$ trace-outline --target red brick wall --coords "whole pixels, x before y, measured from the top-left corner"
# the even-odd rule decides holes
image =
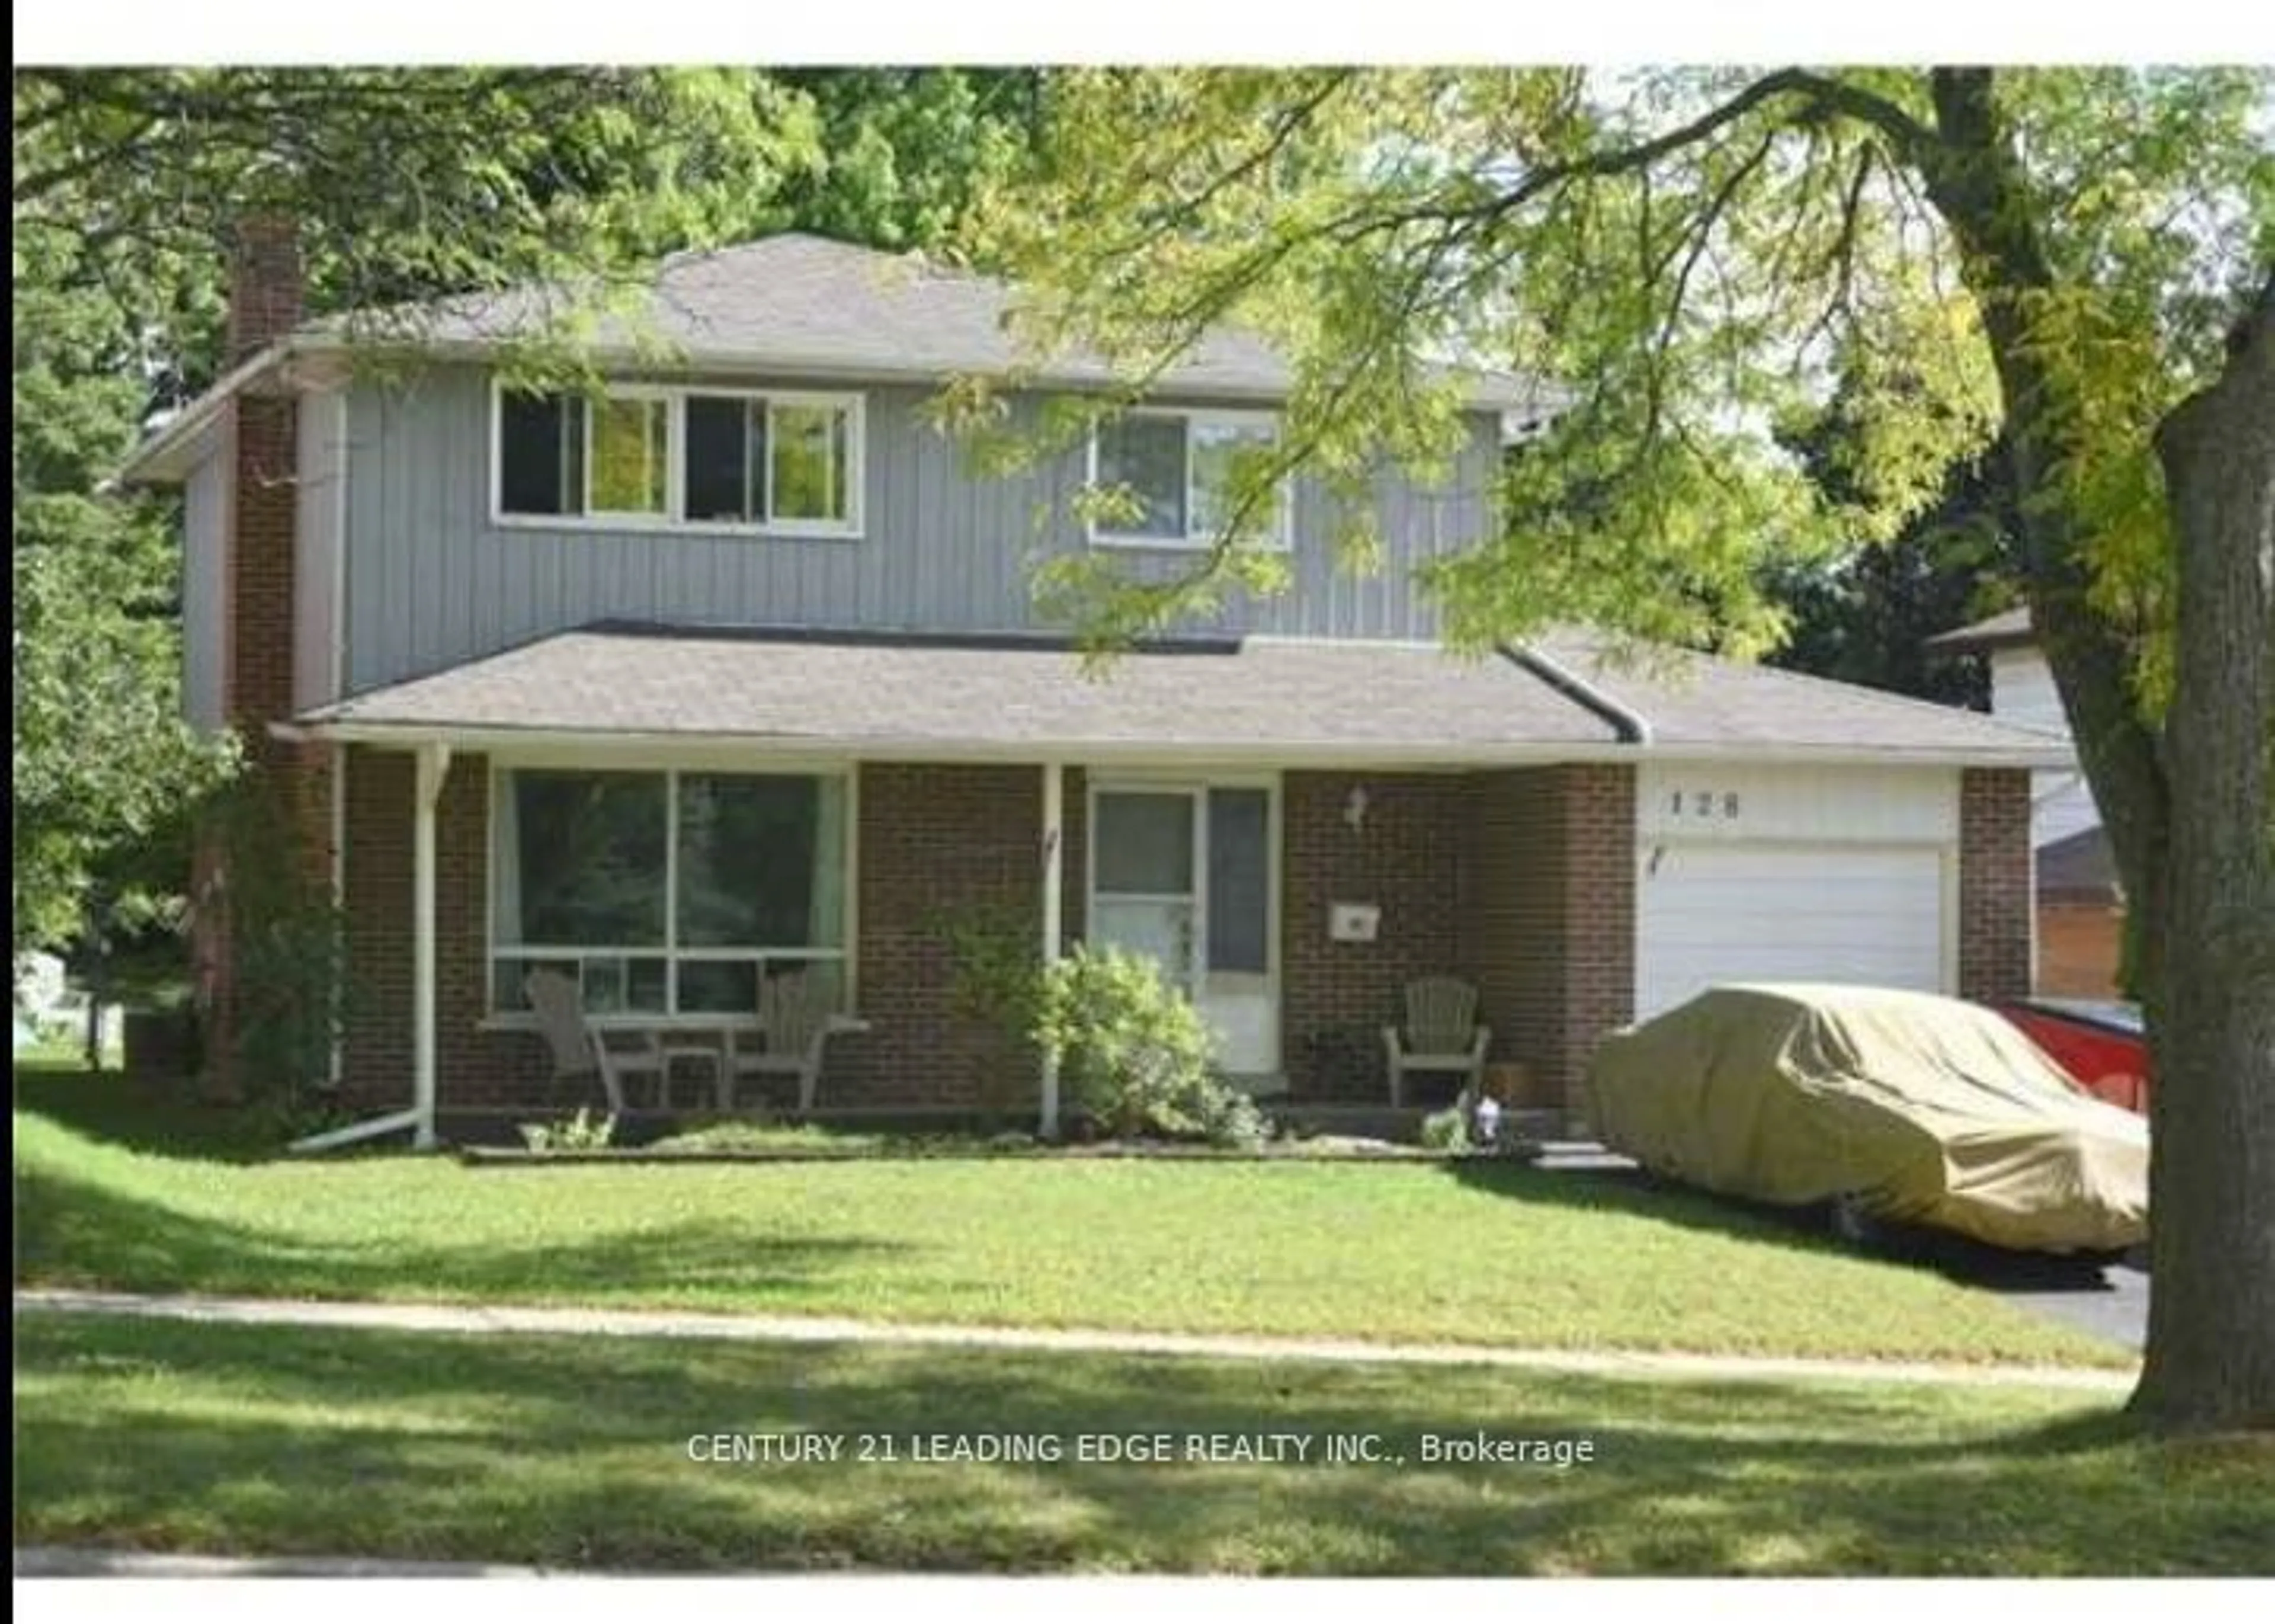
[[[299,324],[304,315],[305,283],[296,228],[291,219],[261,215],[240,222],[234,234],[226,337],[231,364],[250,357]]]
[[[1999,1001],[2029,996],[2032,982],[2032,854],[2030,840],[2030,774],[2022,769],[1968,769],[1961,774],[1959,906],[1959,979],[1961,996],[1982,1001]]]
[[[1480,993],[1480,1017],[1494,1029],[1493,1058],[1521,1061],[1533,1074],[1536,1087],[1562,1098],[1563,1082],[1559,1071],[1563,1015],[1563,944],[1568,925],[1567,889],[1559,880],[1564,845],[1556,769],[1538,768],[1483,774],[1471,781],[1471,836],[1475,880],[1470,919]]]
[[[1538,1099],[1577,1104],[1588,1061],[1599,1037],[1632,1018],[1634,976],[1634,772],[1618,766],[1568,765],[1483,774],[1473,781],[1472,954],[1480,984],[1482,1016],[1495,1029],[1494,1055],[1522,1061],[1533,1075]]]
[[[1584,1108],[1582,1083],[1597,1043],[1605,1034],[1633,1020],[1636,971],[1636,774],[1631,767],[1594,764],[1559,767],[1564,784],[1565,880],[1569,898],[1566,939],[1566,1013],[1561,1033],[1561,1067],[1568,1107]]]
[[[358,1100],[387,1107],[410,1104],[413,1084],[414,764],[411,753],[354,748],[348,753],[344,890],[354,983],[347,1002],[343,1083]],[[488,1011],[487,855],[488,764],[483,756],[454,758],[437,806],[436,977],[438,1107],[444,1110],[525,1106],[551,1107],[587,1102],[571,1092],[555,1093],[546,1048],[531,1031],[480,1030]]]
[[[1387,1101],[1387,1078],[1379,1029],[1400,1015],[1404,984],[1422,975],[1471,973],[1463,933],[1469,797],[1466,780],[1453,774],[1289,772],[1282,782],[1282,1065],[1296,1099]],[[1336,902],[1372,903],[1381,909],[1379,939],[1370,943],[1332,942],[1327,936],[1331,905]],[[1344,818],[1352,789],[1364,788],[1368,802],[1362,828],[1354,832]]]
[[[345,802],[343,885],[351,986],[344,1005],[343,1089],[359,1102],[377,1107],[408,1107],[412,1091],[412,758],[408,754],[351,746],[342,763]],[[442,1082],[446,1099],[457,1080],[445,1075]]]
[[[859,770],[858,1002],[874,1031],[832,1041],[820,1097],[832,1104],[1024,1108],[1037,1101],[1039,1080],[1034,1061],[982,1023],[958,1017],[951,1008],[951,963],[942,924],[982,908],[1039,923],[1041,899],[1041,769],[1026,766],[865,764]],[[1069,814],[1079,804],[1076,785],[1069,785]]]
[[[2044,995],[2106,1000],[2120,997],[2117,977],[2120,967],[2124,915],[2120,909],[2105,903],[2042,903],[2037,910],[2037,947],[2035,990]]]

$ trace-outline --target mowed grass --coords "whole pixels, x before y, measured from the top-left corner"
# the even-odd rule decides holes
[[[15,1540],[163,1550],[475,1560],[576,1568],[1197,1572],[1236,1574],[2264,1574],[2275,1567],[2275,1447],[2264,1439],[2164,1446],[2135,1438],[2106,1401],[2047,1390],[1912,1385],[1706,1383],[1550,1377],[1469,1368],[1339,1367],[828,1345],[793,1347],[596,1338],[482,1337],[178,1323],[31,1312],[18,1319]],[[1166,1434],[1177,1458],[1191,1436],[1289,1434],[1311,1440],[1304,1464],[1083,1462],[1080,1438]],[[690,1460],[692,1435],[789,1433],[843,1440],[835,1462],[718,1464]],[[1423,1437],[1426,1435],[1589,1444],[1588,1464],[1424,1464]],[[943,1454],[986,1438],[1057,1439],[1061,1460],[1011,1465],[911,1459],[913,1437]],[[1322,1465],[1328,1434],[1376,1437],[1380,1464]],[[864,1434],[896,1439],[894,1462],[861,1460]]]
[[[1001,1325],[1329,1335],[1394,1341],[2126,1365],[2126,1350],[2027,1316],[1989,1294],[1915,1267],[1865,1258],[1774,1219],[1631,1179],[1491,1165],[1002,1161],[467,1168],[448,1159],[390,1154],[321,1160],[253,1159],[204,1113],[103,1107],[85,1079],[19,1080],[15,1146],[18,1280],[21,1283],[328,1298],[674,1307]]]

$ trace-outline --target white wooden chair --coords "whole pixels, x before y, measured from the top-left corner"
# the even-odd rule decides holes
[[[1478,996],[1474,986],[1456,978],[1433,976],[1415,980],[1404,988],[1405,1023],[1381,1029],[1387,1058],[1391,1105],[1402,1106],[1405,1074],[1422,1071],[1462,1073],[1471,1099],[1481,1090],[1485,1060],[1491,1039],[1490,1028],[1474,1021]]]
[[[799,1112],[812,1110],[826,1044],[833,1026],[834,1001],[825,984],[799,971],[761,979],[759,996],[760,1030],[754,1034],[731,1032],[722,1091],[722,1108],[733,1109],[733,1084],[744,1076],[792,1076],[797,1079]]]
[[[553,1058],[555,1080],[598,1073],[610,1111],[621,1114],[625,1108],[624,1081],[630,1076],[654,1076],[659,1106],[668,1102],[669,1063],[659,1034],[653,1031],[614,1034],[626,1041],[616,1045],[586,1016],[575,981],[557,971],[532,971],[524,982],[525,992]]]

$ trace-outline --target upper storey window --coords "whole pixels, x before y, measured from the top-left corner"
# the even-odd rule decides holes
[[[617,386],[596,399],[573,393],[525,393],[500,389],[495,397],[496,512],[502,520],[542,518],[799,535],[850,536],[859,534],[864,403],[858,395]]]
[[[1099,427],[1093,444],[1094,486],[1114,496],[1117,512],[1098,517],[1092,526],[1092,539],[1109,545],[1193,548],[1211,545],[1235,517],[1236,476],[1277,450],[1279,430],[1273,415],[1256,412],[1148,410],[1130,412]],[[1269,545],[1286,546],[1293,503],[1284,478],[1273,494],[1269,510],[1251,525]]]

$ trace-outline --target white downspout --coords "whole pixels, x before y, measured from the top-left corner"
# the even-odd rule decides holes
[[[1063,766],[1059,762],[1046,762],[1042,768],[1042,963],[1047,971],[1061,956],[1063,888]],[[1059,1129],[1060,1106],[1058,1065],[1055,1057],[1047,1054],[1042,1060],[1039,1134],[1044,1138],[1055,1138]]]
[[[450,762],[450,747],[446,744],[430,743],[419,745],[416,756],[416,803],[414,812],[414,1146],[430,1150],[435,1144],[437,1060],[436,978],[436,807]]]

